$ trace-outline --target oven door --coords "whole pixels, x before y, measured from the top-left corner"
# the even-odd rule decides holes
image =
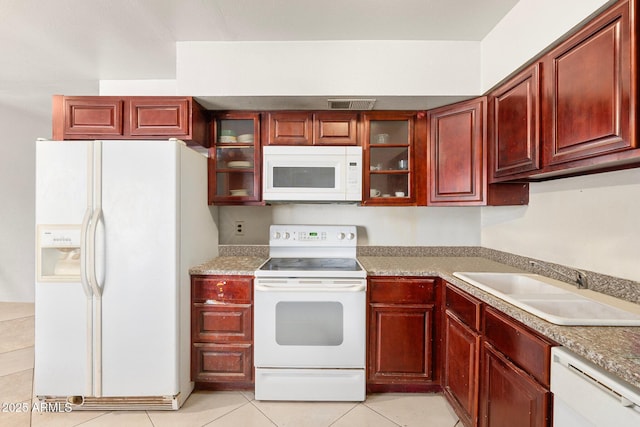
[[[362,279],[259,279],[255,279],[254,322],[255,366],[260,368],[273,367],[302,368],[365,368],[366,316],[366,281]]]
[[[362,160],[361,147],[319,147],[315,146],[303,147],[275,146],[265,146],[263,150],[263,199],[278,201],[360,201],[362,192],[361,188]]]

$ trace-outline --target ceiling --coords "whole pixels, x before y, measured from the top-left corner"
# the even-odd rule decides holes
[[[94,82],[93,88],[97,80],[175,79],[176,41],[389,40],[455,40],[480,41],[519,0],[203,0],[0,0],[0,52],[4,65],[0,70],[0,103],[20,94],[45,92],[52,93],[63,83]]]

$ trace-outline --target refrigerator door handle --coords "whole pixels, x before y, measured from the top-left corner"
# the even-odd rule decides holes
[[[96,253],[96,238],[98,226],[102,219],[102,211],[100,207],[94,210],[91,220],[88,243],[88,279],[95,296],[102,296],[102,285],[98,278],[96,264],[97,264]]]
[[[98,226],[102,221],[103,215],[101,206],[102,198],[102,141],[94,141],[93,146],[93,202],[94,208],[90,223],[90,227],[88,239],[88,268],[89,282],[93,290],[94,295],[98,297],[102,295],[102,286],[99,282],[98,276],[96,272],[96,237]]]
[[[87,236],[90,219],[92,215],[92,210],[90,206],[86,209],[81,227],[80,256],[80,276],[83,289],[87,298],[91,298],[93,294],[91,286],[89,282],[87,266],[88,249],[87,246]]]

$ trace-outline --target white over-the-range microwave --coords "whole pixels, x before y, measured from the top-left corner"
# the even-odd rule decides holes
[[[264,146],[263,151],[263,201],[362,201],[362,147],[354,146]]]

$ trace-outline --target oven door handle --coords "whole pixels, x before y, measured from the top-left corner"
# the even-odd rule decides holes
[[[325,286],[327,285],[313,286],[276,286],[265,284],[254,284],[255,291],[264,292],[329,292],[361,292],[366,290],[366,284],[361,284],[346,286]]]

